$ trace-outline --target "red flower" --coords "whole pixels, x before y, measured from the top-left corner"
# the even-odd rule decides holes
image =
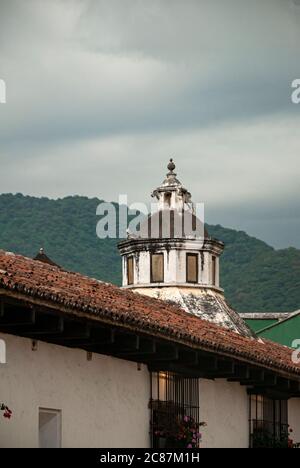
[[[0,410],[4,412],[3,415],[4,418],[10,419],[12,415],[12,411],[5,405],[2,402],[0,405]]]

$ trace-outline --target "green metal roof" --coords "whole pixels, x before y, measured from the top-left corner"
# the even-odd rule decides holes
[[[300,339],[300,311],[296,311],[287,318],[268,325],[260,330],[256,330],[257,335],[287,346],[292,347],[293,341]]]

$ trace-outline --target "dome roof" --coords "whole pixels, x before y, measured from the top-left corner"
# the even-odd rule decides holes
[[[184,210],[164,209],[154,213],[154,214],[148,216],[141,224],[140,229],[137,233],[137,237],[153,239],[174,238],[199,239],[208,238],[209,236],[207,231],[203,222],[198,218],[189,210]]]

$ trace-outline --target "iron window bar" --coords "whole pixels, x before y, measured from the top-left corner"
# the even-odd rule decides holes
[[[176,441],[174,437],[170,437],[170,434],[175,434],[179,423],[187,417],[194,421],[196,425],[200,423],[199,416],[199,379],[195,378],[188,378],[169,372],[150,372],[151,384],[151,392],[150,405],[151,414],[150,429],[152,448],[175,448],[182,447],[182,442]]]

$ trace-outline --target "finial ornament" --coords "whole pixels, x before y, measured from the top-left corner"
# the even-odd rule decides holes
[[[172,158],[171,158],[169,163],[167,167],[170,172],[170,174],[172,174],[176,167],[174,163]]]

